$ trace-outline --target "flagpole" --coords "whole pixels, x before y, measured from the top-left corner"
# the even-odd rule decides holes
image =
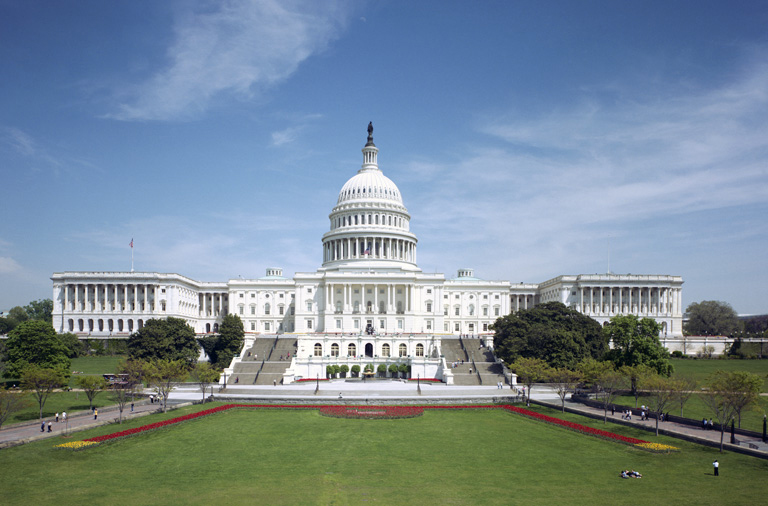
[[[133,237],[130,243],[131,253],[131,271],[133,274],[134,270],[134,258],[133,241]]]

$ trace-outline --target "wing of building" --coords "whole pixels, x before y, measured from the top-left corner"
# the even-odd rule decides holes
[[[559,301],[603,323],[619,313],[653,318],[661,323],[663,335],[682,335],[682,280],[681,276],[598,274],[564,275],[536,284],[513,284],[507,281],[487,281],[475,277],[472,269],[459,269],[456,277],[448,280],[443,274],[422,272],[417,263],[417,237],[410,230],[410,216],[398,187],[378,169],[378,151],[370,131],[363,152],[363,165],[343,186],[329,216],[331,229],[322,236],[322,266],[314,272],[296,273],[292,279],[284,277],[280,268],[267,268],[265,276],[257,279],[234,279],[224,282],[200,282],[178,274],[129,272],[62,272],[52,274],[55,330],[94,337],[126,337],[152,318],[176,317],[185,319],[199,334],[216,332],[223,316],[229,313],[241,316],[248,337],[282,334],[295,334],[298,343],[292,375],[312,378],[325,375],[324,356],[337,361],[347,357],[352,364],[361,359],[404,357],[421,366],[421,377],[440,377],[441,340],[463,335],[484,335],[498,317],[550,301]]]

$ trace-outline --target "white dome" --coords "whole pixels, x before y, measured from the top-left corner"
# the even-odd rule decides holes
[[[358,173],[347,181],[340,191],[337,204],[358,200],[388,200],[403,205],[402,197],[397,186],[378,169],[361,169]]]

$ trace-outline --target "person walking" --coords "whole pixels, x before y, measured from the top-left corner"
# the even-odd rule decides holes
[[[94,420],[97,420],[98,415],[98,411],[95,407],[94,409]]]
[[[64,410],[64,412],[62,412],[62,422],[66,422],[67,420],[67,414]]]
[[[715,460],[713,463],[714,472],[714,476],[719,476],[719,464],[718,460]]]
[[[41,422],[41,432],[45,432],[45,422],[43,422],[45,421]]]

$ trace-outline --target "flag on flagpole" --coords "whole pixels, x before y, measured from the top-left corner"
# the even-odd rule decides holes
[[[134,246],[133,242],[133,238],[132,238],[130,243],[130,247],[133,248]]]
[[[366,248],[363,253],[365,255],[369,255],[370,253],[370,248]]]

